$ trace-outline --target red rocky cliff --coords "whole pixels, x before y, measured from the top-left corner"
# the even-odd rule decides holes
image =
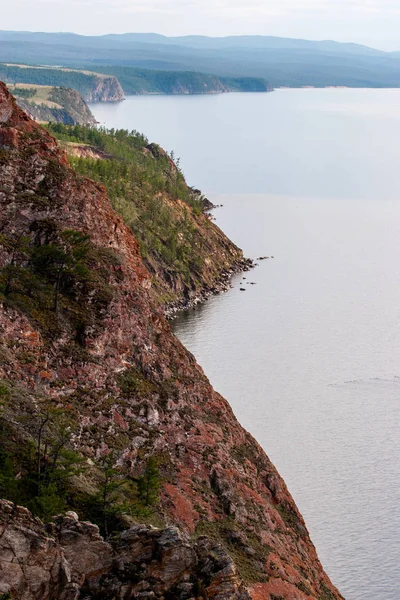
[[[252,600],[333,600],[342,598],[323,570],[302,519],[282,479],[257,442],[239,425],[228,403],[212,389],[201,368],[173,335],[168,324],[149,296],[150,279],[142,263],[136,238],[110,206],[103,188],[76,175],[54,139],[21,111],[2,84],[0,94],[0,269],[12,265],[24,269],[24,255],[17,244],[44,245],[48,236],[61,236],[64,231],[77,231],[89,235],[93,250],[92,268],[98,279],[93,279],[89,290],[77,285],[75,291],[67,290],[56,311],[15,286],[0,298],[0,378],[13,388],[13,410],[29,411],[29,406],[49,399],[60,408],[71,411],[79,426],[73,439],[76,450],[94,464],[103,455],[114,450],[119,467],[133,475],[141,473],[147,456],[160,457],[162,488],[159,516],[165,524],[179,527],[183,535],[194,540],[203,534],[219,543],[232,558]],[[224,583],[223,575],[208,583],[208,591],[188,587],[186,597],[229,598],[229,594],[217,596]],[[127,595],[114,597],[163,597],[161,592],[146,589],[147,596]],[[0,548],[0,565],[8,552]],[[86,318],[76,317],[80,306]],[[186,581],[191,578],[189,565]]]

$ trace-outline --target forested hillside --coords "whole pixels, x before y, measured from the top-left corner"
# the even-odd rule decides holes
[[[188,304],[227,285],[231,273],[236,270],[249,267],[241,252],[212,221],[205,212],[205,201],[201,193],[189,187],[179,167],[179,160],[174,161],[164,150],[155,144],[150,144],[145,136],[135,131],[95,129],[84,127],[71,127],[55,124],[49,126],[50,132],[56,136],[69,155],[70,163],[77,172],[103,184],[106,188],[112,204],[135,234],[139,242],[144,263],[153,277],[153,287],[159,301],[164,305]]]
[[[78,91],[86,101],[113,101],[122,100],[124,96],[120,85],[117,79],[111,76],[107,76],[92,72],[79,70],[8,64],[0,64],[0,80],[10,84],[14,84],[19,83],[70,88]],[[32,55],[28,60],[28,62],[34,60]]]
[[[0,64],[0,78],[11,84],[19,83],[52,86],[62,86],[74,89],[81,93],[84,98],[93,101],[122,100],[123,96],[122,90],[117,94],[117,90],[121,84],[124,94],[193,94],[218,93],[236,91],[264,92],[273,90],[268,82],[262,78],[250,77],[219,77],[202,73],[187,71],[163,71],[106,65],[92,66],[85,70],[33,67],[25,65]],[[116,89],[108,94],[107,88]]]
[[[250,92],[263,92],[272,91],[272,87],[265,79],[258,77],[227,77],[212,75],[191,71],[165,71],[119,66],[107,66],[101,65],[95,68],[101,73],[117,76],[126,94],[199,94],[243,91]]]

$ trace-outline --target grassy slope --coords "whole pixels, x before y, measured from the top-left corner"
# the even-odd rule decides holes
[[[50,99],[50,97],[55,87],[50,86],[30,84],[21,83],[17,83],[13,86],[9,85],[10,90],[17,99],[26,98],[31,103],[38,105],[44,105],[49,108],[61,108],[62,106]]]
[[[16,97],[19,104],[31,117],[40,122],[58,122],[72,125],[77,124],[92,125],[96,122],[89,108],[78,91],[66,88],[17,83],[9,86]]]
[[[75,89],[84,95],[96,84],[96,79],[102,76],[88,73],[88,72],[63,69],[42,68],[20,65],[0,64],[0,79],[8,83],[18,83],[31,84],[45,86],[63,86]]]

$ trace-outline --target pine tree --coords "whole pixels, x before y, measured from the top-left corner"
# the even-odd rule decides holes
[[[148,459],[144,474],[138,478],[137,483],[139,503],[146,507],[154,506],[159,499],[159,493],[161,485],[160,479],[160,475],[156,459],[153,456]]]

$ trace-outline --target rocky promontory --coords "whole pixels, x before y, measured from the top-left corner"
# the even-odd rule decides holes
[[[36,121],[44,123],[48,122],[61,123],[68,125],[95,125],[96,121],[89,108],[79,92],[75,90],[63,87],[49,87],[39,86],[39,88],[18,86],[13,90],[19,106]],[[28,96],[22,94],[25,91],[33,93]]]
[[[285,484],[260,446],[239,424],[226,400],[214,391],[194,357],[177,341],[151,293],[152,279],[143,263],[134,233],[112,207],[103,186],[76,174],[54,138],[19,109],[4,84],[0,88],[0,488],[5,503],[0,504],[0,592],[19,599],[146,598],[289,600],[338,600],[342,598],[323,570],[303,520]],[[49,523],[45,527],[25,509],[15,507],[23,504]],[[90,521],[97,523],[109,540],[105,543]],[[65,511],[76,512],[81,520],[71,513],[55,521],[51,517]]]
[[[88,102],[118,102],[124,99],[124,92],[118,79],[113,76],[106,76],[98,74],[93,74],[93,81],[92,86],[88,89],[84,95],[85,100]]]

